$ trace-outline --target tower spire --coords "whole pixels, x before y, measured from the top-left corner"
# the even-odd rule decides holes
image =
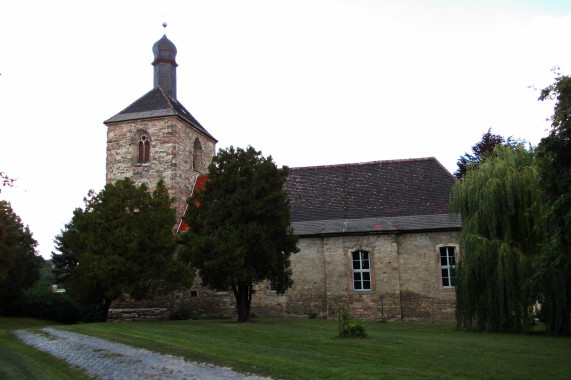
[[[163,27],[165,30],[165,35],[153,45],[154,60],[152,64],[154,67],[154,87],[160,87],[168,95],[173,99],[176,99],[176,67],[178,66],[175,60],[177,50],[175,46],[166,36],[166,29],[167,23],[163,21]]]

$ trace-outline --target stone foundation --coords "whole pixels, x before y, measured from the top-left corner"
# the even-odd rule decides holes
[[[128,308],[124,309],[110,309],[107,317],[107,321],[112,322],[142,321],[163,320],[167,320],[171,312],[170,308]]]

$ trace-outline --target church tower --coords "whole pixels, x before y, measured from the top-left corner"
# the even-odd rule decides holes
[[[165,35],[153,45],[154,88],[117,114],[104,122],[107,128],[106,182],[114,182],[129,176],[138,184],[145,183],[151,190],[161,178],[174,199],[178,219],[183,215],[186,199],[190,196],[198,175],[206,173],[207,167],[215,153],[216,140],[190,113],[177,99],[176,69],[178,65],[175,60],[177,51],[175,46]]]

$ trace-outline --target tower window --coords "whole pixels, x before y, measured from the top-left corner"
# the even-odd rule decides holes
[[[150,162],[150,152],[151,142],[147,135],[142,135],[138,143],[138,158],[137,163],[142,164]]]
[[[198,171],[202,169],[202,146],[198,138],[196,138],[193,145],[193,162],[192,160],[193,168],[194,170]]]

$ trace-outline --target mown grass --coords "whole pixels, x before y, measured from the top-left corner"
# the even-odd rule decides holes
[[[211,320],[91,324],[66,326],[69,330],[101,337],[164,353],[182,356],[190,360],[228,366],[242,372],[250,372],[282,379],[346,379],[451,378],[566,379],[571,375],[571,338],[552,338],[542,335],[492,334],[456,331],[452,325],[396,322],[383,323],[371,322],[367,324],[369,336],[364,339],[339,339],[337,322],[328,320],[303,320],[257,319],[251,322],[238,324],[230,320]]]
[[[27,318],[10,318],[0,317],[0,379],[44,379],[48,380],[53,379],[86,379],[87,377],[82,371],[70,367],[66,362],[56,359],[48,354],[36,350],[24,344],[13,335],[13,330],[25,328],[31,328],[38,329],[50,325],[54,326],[54,322],[44,321]]]

